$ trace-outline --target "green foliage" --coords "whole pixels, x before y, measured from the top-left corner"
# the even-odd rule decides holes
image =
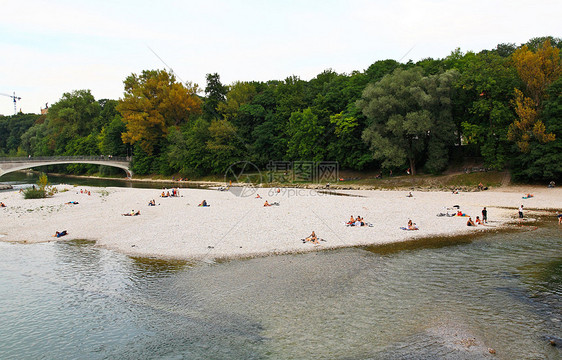
[[[218,73],[214,73],[212,74],[207,74],[206,77],[207,84],[205,90],[205,95],[206,95],[203,107],[204,116],[208,119],[219,119],[222,117],[219,113],[218,109],[220,105],[225,103],[227,91],[227,87],[222,84]]]
[[[520,80],[515,65],[520,49],[514,44],[504,43],[491,50],[464,53],[458,48],[442,59],[427,58],[416,62],[400,63],[394,60],[377,61],[364,70],[346,74],[327,69],[306,82],[297,76],[263,82],[236,82],[228,86],[223,85],[218,74],[208,74],[204,97],[197,96],[197,85],[177,83],[175,77],[165,71],[144,71],[139,75],[132,74],[124,81],[125,94],[122,100],[95,100],[88,89],[64,94],[49,110],[48,115],[21,114],[0,118],[0,156],[105,155],[122,156],[133,155],[132,169],[138,175],[156,174],[195,177],[221,173],[232,163],[248,159],[263,169],[271,161],[290,160],[337,161],[342,169],[364,170],[380,168],[423,170],[429,173],[439,173],[448,166],[450,154],[481,156],[486,166],[500,169],[512,167],[516,179],[527,181],[560,178],[560,82],[552,83],[545,98],[541,87],[541,103],[536,109],[537,124],[544,124],[544,128],[531,129],[536,133],[553,133],[556,140],[543,145],[531,139],[528,154],[519,154],[508,138],[508,128],[517,115],[514,109],[514,88],[529,91],[529,84],[535,84],[543,68],[526,61]],[[112,168],[83,165],[52,167],[59,171],[112,173]],[[526,47],[536,53],[548,37],[529,40]],[[549,37],[554,48],[562,48],[562,39]]]
[[[54,195],[57,191],[57,189],[50,186],[47,175],[43,173],[41,173],[38,180],[37,185],[29,188],[24,189],[23,193],[24,199],[34,199],[50,197]]]
[[[318,117],[313,113],[310,107],[301,112],[293,112],[289,120],[289,125],[288,129],[289,139],[287,153],[288,160],[322,161],[324,156],[325,143],[324,132],[325,127],[320,124]]]
[[[437,172],[444,170],[448,162],[448,151],[454,140],[453,125],[451,115],[451,102],[452,84],[458,74],[454,69],[441,74],[425,77],[421,68],[415,67],[407,70],[397,69],[391,75],[387,75],[376,84],[370,84],[363,93],[363,97],[357,104],[369,121],[362,137],[370,147],[374,158],[382,161],[382,166],[386,168],[410,167],[414,175],[416,171],[416,161],[425,159],[426,170]]]

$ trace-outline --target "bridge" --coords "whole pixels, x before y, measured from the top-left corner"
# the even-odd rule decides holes
[[[123,169],[129,178],[133,175],[130,166],[131,157],[115,157],[99,155],[100,156],[64,156],[42,157],[0,157],[0,177],[5,174],[20,170],[49,165],[68,164],[74,164],[79,163],[101,165],[115,167]]]

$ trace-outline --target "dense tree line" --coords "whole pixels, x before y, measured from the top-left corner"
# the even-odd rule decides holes
[[[561,39],[546,37],[532,39],[524,45],[500,44],[494,49],[477,53],[455,50],[446,58],[403,63],[391,60],[377,61],[364,71],[339,74],[329,68],[307,82],[294,75],[282,81],[221,83],[219,74],[208,74],[206,87],[201,92],[195,84],[177,82],[174,75],[163,70],[144,71],[139,75],[133,74],[124,81],[125,96],[118,100],[95,100],[88,89],[65,93],[59,101],[50,107],[47,115],[20,114],[0,118],[0,156],[32,156],[110,154],[114,156],[133,155],[133,171],[137,174],[158,174],[190,177],[224,173],[230,164],[243,160],[250,161],[264,169],[270,161],[337,161],[342,168],[357,170],[386,170],[437,173],[444,171],[455,156],[480,156],[488,167],[497,169],[510,168],[516,178],[527,181],[560,179],[562,174],[562,94]],[[78,173],[99,171],[98,166],[72,165],[67,169]]]

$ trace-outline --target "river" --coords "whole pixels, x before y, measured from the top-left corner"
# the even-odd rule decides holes
[[[0,359],[406,359],[560,359],[562,330],[562,239],[558,225],[551,223],[539,227],[454,241],[421,240],[414,246],[398,247],[352,248],[295,255],[277,256],[212,263],[173,262],[130,257],[94,246],[92,242],[78,241],[31,244],[0,243]],[[559,343],[551,347],[549,340]]]

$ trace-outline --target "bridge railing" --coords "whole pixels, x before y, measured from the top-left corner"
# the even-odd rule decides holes
[[[97,155],[95,156],[52,156],[30,157],[0,157],[0,162],[28,162],[51,161],[102,161],[126,162],[130,162],[132,159],[132,157],[117,157],[101,155]]]

